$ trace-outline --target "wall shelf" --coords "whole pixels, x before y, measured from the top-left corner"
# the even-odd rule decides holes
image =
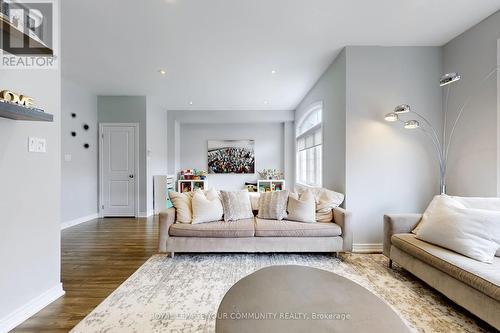
[[[54,51],[43,43],[36,35],[32,34],[27,34],[11,23],[9,19],[2,13],[0,13],[0,30],[2,34],[7,33],[11,36],[10,37],[20,41],[28,42],[30,46],[30,49],[36,49],[38,55],[42,55],[53,56]]]
[[[7,102],[0,101],[0,117],[16,120],[33,121],[38,121],[53,122],[53,115],[46,113],[42,110],[34,108],[30,108]]]

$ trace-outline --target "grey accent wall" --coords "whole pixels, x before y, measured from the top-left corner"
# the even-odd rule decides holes
[[[498,160],[497,111],[497,88],[494,76],[478,89],[479,83],[486,74],[497,66],[497,41],[500,37],[500,12],[497,12],[443,46],[443,72],[459,72],[463,77],[458,83],[450,85],[451,89],[449,104],[450,120],[454,119],[460,106],[470,94],[474,95],[470,105],[465,111],[462,119],[458,126],[450,151],[448,166],[448,193],[455,195],[470,196],[498,196],[497,187],[499,183],[497,172],[499,168]],[[447,125],[448,129],[452,127],[451,120]]]
[[[61,216],[62,223],[97,214],[98,210],[98,136],[97,113],[97,96],[78,84],[67,78],[63,78],[62,85],[61,144],[62,184],[62,207]],[[83,130],[83,124],[88,124],[91,128],[87,131]],[[83,148],[84,143],[90,143],[90,149]],[[65,161],[65,155],[71,155],[71,161]],[[76,137],[71,136],[72,131],[77,133]],[[76,118],[71,117],[72,112],[76,114]]]
[[[61,85],[60,70],[25,70],[1,70],[0,78],[3,87],[33,97],[37,106],[54,115],[54,122],[41,122],[17,121],[0,118],[0,200],[1,223],[0,244],[0,324],[7,316],[45,293],[44,301],[58,289],[62,292],[60,281],[60,250],[61,180],[60,146],[61,120]],[[28,140],[29,136],[45,138],[47,143],[47,153],[28,153]]]
[[[147,104],[145,96],[98,96],[98,123],[139,123],[139,211],[141,215],[147,214],[147,133]]]
[[[307,94],[298,106],[296,112],[296,125],[298,125],[303,118],[311,105],[317,102],[323,102],[323,187],[331,189],[340,192],[345,193],[345,170],[346,138],[346,55],[344,48],[341,52],[313,87]]]
[[[207,140],[227,140],[250,139],[255,140],[255,165],[256,171],[268,168],[284,169],[284,123],[267,123],[263,124],[248,123],[244,124],[181,124],[180,159],[180,169],[187,169],[197,168],[207,170]],[[219,190],[239,190],[243,188],[245,182],[256,182],[258,178],[258,173],[253,174],[210,174],[207,178],[210,187],[213,187]]]
[[[395,106],[402,103],[410,104],[414,110],[422,114],[440,129],[442,123],[441,116],[442,97],[441,91],[436,82],[442,70],[440,47],[357,47],[346,48],[347,69],[346,130],[346,208],[353,212],[354,232],[354,244],[382,244],[383,215],[387,213],[422,212],[435,194],[439,191],[438,165],[431,141],[420,131],[405,130],[400,123],[388,123],[383,120],[385,114],[392,111]]]
[[[183,154],[183,145],[188,138],[183,132],[192,124],[219,129],[211,139],[223,138],[228,139],[244,139],[243,133],[250,135],[258,140],[259,128],[273,128],[273,132],[279,126],[281,135],[279,138],[267,133],[269,144],[275,147],[280,146],[283,151],[272,159],[264,158],[265,163],[281,166],[284,171],[288,187],[293,189],[295,176],[294,163],[295,159],[294,148],[291,144],[284,144],[285,140],[289,140],[294,137],[294,111],[196,111],[168,110],[168,137],[167,141],[168,151],[168,173],[175,174],[182,168]],[[235,179],[231,183],[232,175],[223,175],[215,177],[224,177],[222,181],[217,180],[216,184],[229,188],[240,188],[244,184],[244,179]],[[202,158],[206,158],[206,142],[203,151],[199,151],[197,163],[200,163]],[[190,160],[183,156],[187,167],[192,168]],[[257,170],[267,167],[258,161]],[[245,132],[244,129],[247,124],[252,130]],[[206,169],[206,161],[201,167]],[[241,131],[233,131],[237,127]],[[206,133],[206,141],[210,133]]]

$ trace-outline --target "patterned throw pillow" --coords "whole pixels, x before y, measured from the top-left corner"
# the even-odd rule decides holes
[[[253,218],[253,214],[250,200],[249,195],[247,191],[221,191],[221,196],[224,213],[224,221],[234,221],[244,219]]]
[[[287,206],[289,191],[277,191],[275,192],[269,192],[261,194],[259,200],[259,205],[258,218],[265,219],[282,220],[287,217]]]

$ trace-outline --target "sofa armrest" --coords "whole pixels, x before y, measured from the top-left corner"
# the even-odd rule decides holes
[[[405,233],[409,233],[415,228],[422,218],[422,214],[388,214],[384,216],[384,233],[383,254],[390,259],[391,238],[394,234]]]
[[[169,237],[169,229],[171,225],[175,222],[176,212],[174,208],[170,208],[163,211],[159,213],[159,247],[158,251],[163,253],[166,252],[166,244]]]
[[[333,220],[336,224],[340,226],[342,230],[343,246],[343,251],[349,252],[352,251],[353,235],[352,228],[352,214],[344,209],[340,207],[335,207],[337,208],[333,208]]]

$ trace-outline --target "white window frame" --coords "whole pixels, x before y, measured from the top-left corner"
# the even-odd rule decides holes
[[[323,150],[323,102],[317,102],[310,105],[305,113],[296,126],[296,130],[297,134],[295,139],[296,165],[296,182],[301,185],[316,187],[321,187],[323,178],[323,161],[324,157]],[[305,180],[301,177],[300,173],[305,171],[301,168],[300,151],[304,150],[309,151],[313,151],[318,146],[320,146],[321,157],[318,165],[318,162],[315,157],[315,170],[320,170],[314,176],[314,178],[319,177],[319,180],[315,180],[314,183],[307,180],[307,166],[305,170],[306,173]],[[321,138],[321,143],[317,144],[315,141],[311,147],[299,151],[299,146],[298,144],[300,139],[304,139],[311,136],[313,136],[320,130]],[[303,132],[300,130],[303,124],[311,114],[320,111],[320,121],[319,123]],[[307,164],[307,157],[306,162]]]

